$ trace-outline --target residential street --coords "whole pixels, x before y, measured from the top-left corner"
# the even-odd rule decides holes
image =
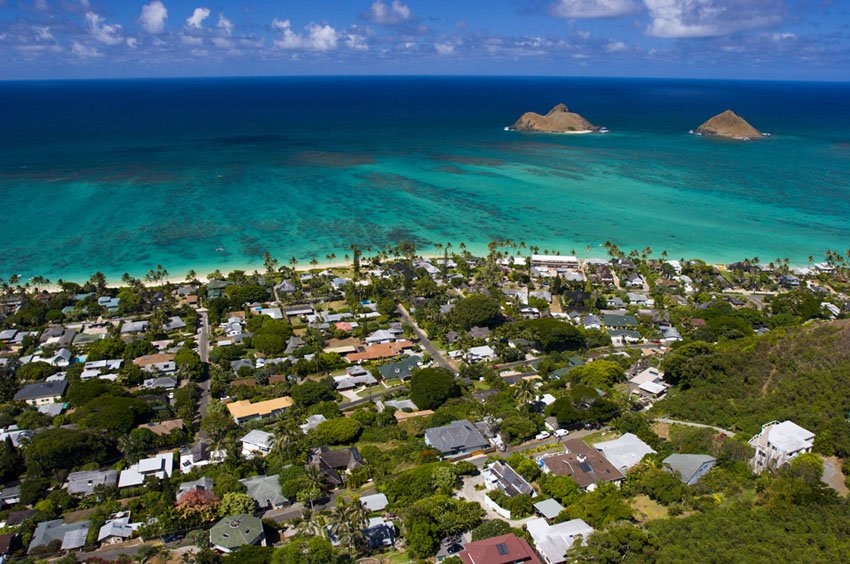
[[[399,304],[398,311],[405,323],[411,326],[419,339],[422,346],[431,356],[438,365],[449,370],[456,375],[457,372],[439,350],[435,347],[426,334],[418,325],[403,305]]]

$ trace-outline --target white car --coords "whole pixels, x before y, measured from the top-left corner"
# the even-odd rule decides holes
[[[569,431],[565,429],[558,429],[554,431],[554,436],[560,438],[564,437],[568,435]]]
[[[541,440],[549,438],[552,435],[547,431],[542,431],[535,436],[535,440]]]

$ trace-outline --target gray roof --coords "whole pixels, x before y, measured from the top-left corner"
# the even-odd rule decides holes
[[[488,468],[489,473],[494,478],[499,489],[505,494],[510,497],[521,494],[532,494],[534,491],[530,484],[521,476],[508,464],[502,461],[494,461]]]
[[[382,511],[388,506],[388,500],[385,494],[381,493],[376,494],[364,496],[360,498],[361,503],[371,512]]]
[[[616,439],[597,443],[593,446],[598,450],[617,468],[622,472],[636,465],[648,454],[653,454],[657,452],[635,435],[631,433],[627,433]]]
[[[109,487],[117,486],[118,474],[117,470],[93,470],[91,471],[85,471],[73,472],[68,475],[68,493],[86,496],[92,494],[95,487],[102,485]]]
[[[673,454],[664,459],[663,463],[667,467],[685,483],[689,483],[693,477],[703,465],[709,463],[713,465],[717,459],[709,455],[697,454]]]
[[[418,367],[418,363],[423,359],[417,356],[408,356],[397,362],[391,362],[378,367],[379,373],[384,380],[397,378],[402,380],[410,378],[413,372]]]
[[[50,381],[38,382],[26,385],[17,392],[14,397],[14,401],[23,401],[49,397],[60,396],[64,395],[66,389],[68,384],[65,379],[60,381]]]
[[[537,502],[533,506],[536,510],[547,519],[553,519],[559,515],[565,508],[560,503],[553,499],[548,499]]]
[[[246,486],[246,493],[256,501],[260,508],[268,508],[271,506],[279,506],[288,503],[288,499],[282,494],[278,474],[271,476],[255,476],[240,480],[241,483]]]
[[[196,490],[207,491],[212,491],[214,483],[212,478],[206,476],[197,480],[184,482],[180,483],[177,493],[177,498],[190,491]]]
[[[68,539],[69,544],[75,544],[78,539],[74,536],[76,531],[82,531],[82,539],[84,544],[86,535],[90,527],[90,521],[67,524],[61,519],[43,521],[37,525],[27,552],[30,553],[37,548],[58,540],[62,542],[64,547],[66,535],[71,534]],[[74,547],[79,548],[81,545]]]
[[[426,442],[444,454],[447,453],[469,451],[487,447],[489,443],[474,426],[467,420],[458,420],[444,426],[427,429],[425,433]]]
[[[221,547],[229,551],[235,550],[245,545],[253,545],[258,543],[264,538],[263,523],[256,517],[244,514],[225,517],[210,529],[210,543],[214,546]]]

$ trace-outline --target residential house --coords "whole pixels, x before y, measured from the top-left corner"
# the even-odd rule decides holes
[[[396,335],[388,330],[378,330],[366,337],[365,341],[367,345],[371,345],[387,343],[394,342],[396,339]]]
[[[356,376],[346,375],[337,376],[333,377],[336,389],[341,391],[354,389],[360,386],[372,386],[378,383],[377,379],[370,373],[365,371],[361,374]]]
[[[488,447],[489,443],[475,426],[467,420],[456,420],[444,426],[425,429],[425,443],[439,451],[444,458],[462,456]]]
[[[152,390],[157,389],[171,391],[178,387],[178,383],[176,379],[167,375],[166,377],[150,378],[144,380],[141,387],[145,389],[150,389]]]
[[[600,317],[596,315],[592,314],[588,314],[582,318],[581,323],[583,328],[587,330],[591,329],[598,330],[602,330],[602,321]]]
[[[472,347],[467,350],[467,362],[473,363],[495,359],[496,355],[495,351],[490,346],[484,345],[482,346]]]
[[[607,333],[611,339],[614,346],[624,346],[628,344],[636,344],[643,341],[642,335],[637,330],[615,329],[608,329]]]
[[[265,476],[258,475],[252,477],[246,478],[239,481],[246,487],[246,494],[250,496],[256,503],[257,507],[261,510],[277,509],[288,504],[289,500],[282,494],[279,475]]]
[[[629,329],[637,327],[638,323],[636,318],[632,315],[612,314],[603,314],[603,323],[607,329]]]
[[[229,412],[237,424],[241,424],[249,420],[274,416],[283,412],[292,406],[294,402],[290,396],[283,396],[273,399],[252,403],[248,400],[242,400],[233,402],[226,404]]]
[[[178,487],[176,498],[178,499],[190,491],[213,491],[214,482],[212,478],[205,476],[193,481],[181,482]]]
[[[362,351],[349,354],[345,358],[351,363],[357,363],[396,357],[405,350],[412,347],[414,344],[406,340],[402,340],[393,342],[373,345],[365,347]]]
[[[109,469],[110,470],[97,470],[73,472],[68,475],[67,480],[67,490],[69,494],[85,497],[93,494],[94,490],[99,486],[110,488],[117,486],[118,476],[118,471]]]
[[[518,537],[511,533],[465,544],[465,548],[458,556],[464,564],[542,564],[537,555],[526,540]]]
[[[550,521],[556,518],[565,509],[559,502],[554,499],[547,499],[532,504],[535,510],[546,519]]]
[[[579,260],[574,256],[548,255],[531,255],[531,267],[543,267],[559,269],[563,269],[580,270],[580,265]]]
[[[137,529],[141,527],[143,523],[130,523],[130,512],[123,512],[106,521],[104,525],[99,529],[98,540],[101,544],[112,544],[125,541],[130,538]]]
[[[664,395],[670,386],[664,382],[664,373],[655,367],[648,367],[633,377],[629,379],[629,386],[631,393],[643,396],[649,399],[658,399]]]
[[[22,401],[32,406],[38,407],[44,405],[60,402],[67,388],[68,384],[66,380],[60,381],[45,381],[26,385],[17,392],[14,397],[14,401]]]
[[[146,478],[151,477],[161,480],[172,475],[173,467],[173,452],[169,452],[171,451],[158,454],[152,457],[143,459],[123,470],[120,474],[118,484],[119,488],[139,486],[143,484]]]
[[[377,367],[381,377],[384,381],[395,379],[407,380],[411,377],[413,372],[417,369],[419,364],[423,359],[418,356],[407,356],[398,361],[392,361],[384,365]]]
[[[6,439],[11,440],[13,447],[18,448],[23,444],[31,440],[35,433],[33,431],[24,429],[19,429],[17,425],[11,425],[0,430],[0,443],[5,443]],[[55,404],[47,404],[51,406]]]
[[[257,430],[252,430],[240,439],[242,446],[242,455],[249,459],[257,456],[264,457],[271,452],[274,444],[274,435],[265,431]]]
[[[475,326],[471,328],[468,332],[468,334],[471,338],[476,339],[485,340],[489,338],[490,334],[490,329],[486,327]]]
[[[388,500],[385,494],[382,493],[372,494],[373,495],[362,496],[360,500],[363,506],[371,513],[383,511],[385,510],[388,504]]]
[[[395,527],[391,521],[387,521],[382,517],[373,517],[369,519],[366,527],[361,530],[370,549],[375,550],[375,549],[392,547],[395,542]]]
[[[228,554],[238,551],[241,547],[253,545],[266,546],[266,540],[262,521],[258,518],[248,514],[238,514],[223,518],[210,529],[210,546],[215,550],[222,553]]]
[[[323,473],[328,483],[334,487],[343,485],[344,481],[343,476],[352,470],[362,467],[364,463],[359,451],[355,448],[347,448],[332,450],[324,446],[312,450],[307,465],[316,467]]]
[[[66,328],[62,326],[53,326],[45,329],[40,336],[39,341],[42,345],[54,345],[63,348],[70,346],[73,342],[76,333],[75,329]]]
[[[776,469],[789,462],[801,454],[811,452],[815,435],[811,432],[790,421],[779,422],[773,421],[762,426],[761,432],[750,439],[749,443],[755,450],[752,466],[755,473],[760,473],[767,469]]]
[[[590,491],[596,488],[597,484],[610,482],[618,484],[624,480],[624,474],[610,463],[600,452],[577,439],[564,442],[565,452],[556,454],[542,455],[536,459],[544,472],[551,473],[561,476],[570,476],[580,488]]]
[[[179,316],[171,316],[163,325],[163,329],[168,332],[169,331],[174,331],[186,329],[187,325]]]
[[[189,448],[184,448],[180,450],[180,468],[183,473],[188,473],[192,468],[222,461],[225,456],[224,450],[210,451],[206,442],[201,441]]]
[[[44,362],[54,367],[65,368],[71,364],[71,360],[73,356],[72,352],[66,348],[62,348],[55,352],[52,356],[30,355],[24,356],[20,358],[20,364],[28,364],[34,362]],[[19,336],[22,333],[18,333]]]
[[[654,454],[657,452],[635,435],[631,433],[627,433],[616,439],[597,443],[593,446],[616,468],[623,473],[639,463],[648,454]]]
[[[319,424],[323,423],[327,420],[324,415],[320,414],[314,414],[306,418],[306,423],[299,426],[303,433],[307,433],[317,428]]]
[[[146,332],[149,325],[149,321],[145,320],[138,321],[126,321],[122,324],[120,334],[125,335]]]
[[[41,552],[37,549],[46,549],[50,545],[58,545],[56,549],[67,550],[73,550],[78,549],[85,545],[85,541],[91,524],[88,520],[74,523],[66,523],[61,519],[38,522],[27,551],[28,555]]]
[[[526,525],[526,529],[531,536],[539,554],[547,564],[559,564],[566,561],[566,553],[574,544],[578,540],[585,541],[595,530],[580,518],[556,524],[551,526],[544,517],[530,520]]]
[[[511,497],[522,494],[530,495],[534,497],[536,493],[532,486],[508,464],[500,460],[497,460],[488,465],[483,473],[485,487],[489,490],[497,489],[507,496]]]
[[[713,468],[716,463],[716,458],[709,455],[697,454],[673,454],[664,459],[663,463],[666,469],[678,477],[684,483],[688,485],[694,485],[707,473]]]

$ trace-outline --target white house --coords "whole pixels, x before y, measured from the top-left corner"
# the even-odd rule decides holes
[[[154,477],[158,480],[172,476],[173,466],[173,452],[169,451],[139,461],[121,472],[118,483],[118,488],[139,486],[143,484],[146,478],[150,476]]]
[[[484,345],[482,346],[472,347],[467,352],[467,361],[471,363],[494,359],[496,356],[495,351],[490,346]]]
[[[750,439],[749,443],[755,450],[752,466],[755,473],[760,473],[767,469],[775,469],[789,462],[801,454],[811,452],[815,435],[811,432],[790,421],[779,422],[773,421],[762,426],[761,432]]]
[[[252,458],[256,456],[263,457],[270,453],[274,443],[274,435],[270,433],[259,430],[252,430],[240,439],[242,446],[242,453],[247,458]]]
[[[593,533],[594,529],[581,519],[576,519],[552,525],[543,518],[538,518],[527,522],[526,527],[533,540],[539,554],[547,564],[558,564],[566,561],[566,553],[579,538],[583,541]]]

